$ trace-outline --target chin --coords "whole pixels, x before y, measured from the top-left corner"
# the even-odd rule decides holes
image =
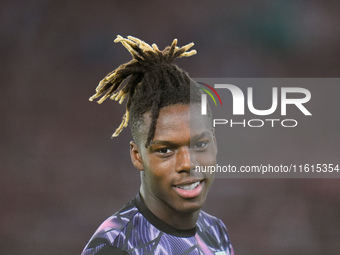
[[[177,207],[177,211],[183,213],[187,214],[196,212],[200,210],[203,206],[204,202],[200,201],[194,202],[186,201],[188,202],[183,202],[183,204],[181,206]]]

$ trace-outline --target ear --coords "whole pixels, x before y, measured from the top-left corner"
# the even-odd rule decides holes
[[[132,162],[135,167],[141,171],[145,170],[144,169],[143,166],[143,162],[142,158],[141,153],[138,147],[134,141],[131,141],[130,144],[130,154]]]

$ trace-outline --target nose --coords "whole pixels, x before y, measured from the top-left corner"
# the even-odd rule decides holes
[[[190,150],[190,148],[185,147],[179,149],[176,156],[176,172],[190,172],[191,169],[194,169],[194,165],[192,161],[192,156]]]

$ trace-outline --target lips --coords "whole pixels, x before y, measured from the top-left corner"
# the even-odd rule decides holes
[[[180,197],[187,198],[193,198],[199,196],[203,188],[203,184],[204,184],[203,180],[194,180],[190,181],[187,181],[173,186],[176,192]]]
[[[192,190],[196,188],[200,183],[200,181],[195,182],[190,184],[183,185],[179,185],[175,186],[175,187],[186,190]]]

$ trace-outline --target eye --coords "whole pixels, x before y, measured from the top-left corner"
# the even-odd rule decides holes
[[[194,149],[203,149],[207,146],[208,142],[204,142],[206,141],[202,142],[197,142],[194,147]]]
[[[156,152],[162,154],[168,154],[172,153],[172,150],[169,148],[159,148],[161,149],[157,149]]]

